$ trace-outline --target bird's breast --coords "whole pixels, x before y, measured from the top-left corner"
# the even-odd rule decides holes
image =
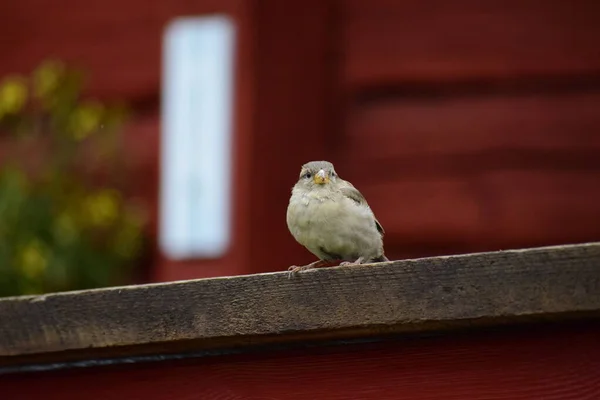
[[[382,239],[376,229],[372,213],[368,207],[358,205],[351,200],[341,195],[337,197],[316,196],[309,194],[294,194],[289,203],[287,218],[288,227],[295,239],[317,255],[324,250],[330,253],[344,255],[349,257],[356,254],[362,254],[364,248],[379,248]]]
[[[325,197],[318,197],[310,194],[293,195],[288,208],[287,219],[289,229],[296,239],[302,243],[305,236],[310,235],[312,231],[322,231],[327,222],[336,217],[339,212],[338,208],[333,200]]]

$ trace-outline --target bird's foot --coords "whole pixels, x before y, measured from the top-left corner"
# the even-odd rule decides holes
[[[288,280],[293,275],[299,272],[311,269],[320,267],[328,264],[328,261],[323,260],[319,260],[303,266],[290,266],[288,269]]]
[[[365,261],[364,257],[359,257],[358,259],[353,262],[347,261],[345,261],[339,264],[341,266],[348,266],[357,265],[365,263]]]

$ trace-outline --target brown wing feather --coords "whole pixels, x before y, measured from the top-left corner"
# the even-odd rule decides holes
[[[343,195],[356,202],[357,204],[362,205],[369,207],[367,202],[363,195],[349,182],[345,181],[344,180],[343,185],[340,189]],[[385,232],[382,226],[376,218],[374,217],[377,230],[383,238]]]

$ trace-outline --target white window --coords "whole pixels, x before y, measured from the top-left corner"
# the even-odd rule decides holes
[[[232,130],[234,41],[235,35],[233,22],[226,16],[216,15],[203,17],[188,17],[176,19],[167,27],[164,39],[163,58],[161,155],[160,226],[159,241],[161,250],[169,259],[210,258],[222,256],[227,249],[231,239]]]

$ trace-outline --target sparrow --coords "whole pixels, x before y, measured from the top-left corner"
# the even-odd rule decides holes
[[[384,229],[375,216],[364,197],[351,183],[339,177],[332,163],[325,161],[313,161],[302,165],[298,181],[293,188],[287,211],[287,226],[293,237],[320,259],[305,266],[293,266],[289,267],[290,275],[296,272],[318,267],[329,264],[333,261],[341,260],[340,266],[389,261],[384,254],[383,243]]]

